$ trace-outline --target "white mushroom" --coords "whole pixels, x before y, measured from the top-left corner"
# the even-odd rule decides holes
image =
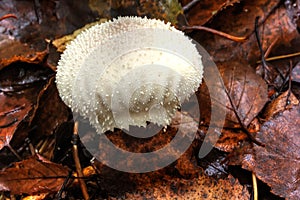
[[[191,40],[180,31],[160,20],[137,17],[119,17],[118,19],[93,26],[80,34],[67,47],[63,53],[57,67],[56,83],[62,99],[72,110],[89,119],[90,123],[96,128],[99,133],[114,129],[114,127],[128,129],[129,125],[146,126],[146,120],[161,125],[168,125],[177,110],[186,99],[197,90],[202,80],[203,68],[200,55]]]

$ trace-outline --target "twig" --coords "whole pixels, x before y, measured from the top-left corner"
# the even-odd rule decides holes
[[[185,30],[203,30],[220,36],[233,41],[238,42],[243,42],[248,38],[246,37],[240,37],[231,35],[214,29],[202,26],[198,25],[200,26],[183,26],[180,28],[184,31]]]
[[[17,19],[16,15],[12,14],[7,14],[5,15],[1,17],[0,16],[0,21],[8,18],[13,18]]]
[[[62,192],[64,191],[67,184],[72,176],[72,170],[70,170],[68,175],[64,181],[63,184],[57,194],[56,193],[55,199],[60,200],[62,199]]]
[[[199,2],[201,1],[199,0],[192,0],[192,1],[187,4],[188,5],[183,6],[182,10],[185,12],[183,13],[185,13],[193,7]]]
[[[286,103],[285,107],[290,104],[290,102],[289,98],[291,94],[292,77],[292,73],[293,67],[292,62],[290,59],[289,74],[288,89],[288,93],[286,99]]]
[[[0,125],[0,129],[3,129],[9,127],[18,121],[17,117],[16,119],[15,117],[12,121],[4,125]]]
[[[257,181],[256,177],[254,173],[252,173],[253,190],[254,196],[253,200],[258,200],[258,192],[257,185]]]
[[[79,179],[79,183],[81,188],[84,199],[87,200],[89,199],[89,195],[88,194],[86,185],[83,179],[82,180],[83,175],[81,166],[78,154],[78,149],[77,144],[79,139],[78,132],[78,122],[75,122],[74,127],[74,129],[73,134],[74,132],[73,139],[73,156],[75,163],[77,175]]]
[[[266,81],[267,74],[266,73],[266,72],[271,73],[269,69],[269,66],[273,68],[280,76],[284,81],[284,78],[282,74],[277,68],[272,66],[272,65],[267,64],[265,57],[264,51],[263,50],[261,41],[259,35],[259,25],[258,20],[259,22],[259,17],[256,17],[255,20],[255,34],[257,41],[261,56],[261,61],[263,69],[262,76]]]
[[[7,146],[12,153],[21,161],[22,159],[20,155],[12,148],[10,144],[7,144]]]
[[[267,61],[273,61],[277,60],[290,58],[293,57],[300,56],[300,52],[296,52],[296,53],[289,54],[277,56],[272,57],[264,59]],[[261,63],[260,59],[257,63],[259,63],[257,64]]]
[[[265,59],[264,52],[263,50],[261,41],[259,35],[259,24],[258,26],[259,17],[256,17],[255,20],[255,34],[257,42],[261,56],[261,61],[263,69],[262,73],[262,77],[266,78],[265,77],[265,72],[268,68],[267,69],[267,64]]]
[[[41,19],[40,16],[41,18],[40,14],[41,15],[40,11],[41,13],[40,9],[41,11],[41,6],[39,0],[33,0],[34,9],[36,17],[36,20],[39,24]]]
[[[267,58],[271,52],[271,51],[279,39],[279,37],[277,37],[270,45],[267,49],[264,55],[265,60],[268,61]]]

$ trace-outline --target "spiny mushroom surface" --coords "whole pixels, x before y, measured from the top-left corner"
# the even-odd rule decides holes
[[[103,133],[114,128],[129,129],[129,125],[146,126],[147,121],[163,125],[168,125],[180,105],[196,91],[202,80],[203,68],[201,58],[193,42],[180,31],[160,20],[137,17],[120,17],[111,21],[96,25],[82,32],[69,44],[61,56],[57,69],[56,82],[61,98],[72,110],[89,119],[90,123],[96,128],[98,133]]]

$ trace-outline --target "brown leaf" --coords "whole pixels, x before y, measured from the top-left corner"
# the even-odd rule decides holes
[[[229,62],[218,63],[218,67],[226,88],[230,95],[236,108],[242,123],[247,127],[251,122],[258,114],[262,109],[268,100],[267,91],[267,86],[261,77],[255,74],[254,70],[244,62],[231,61]],[[206,124],[210,121],[208,113],[210,113],[210,106],[206,106],[210,104],[210,101],[218,106],[223,106],[227,113],[225,124],[225,127],[229,127],[233,128],[237,126],[239,127],[239,123],[231,105],[227,95],[222,99],[217,100],[213,98],[211,100],[207,90],[201,85],[200,94],[200,107],[201,115],[205,120]],[[209,76],[206,81],[209,82],[213,82],[216,80],[209,80]],[[224,88],[218,88],[220,92],[224,92]]]
[[[190,24],[191,25],[202,25],[206,23],[210,20],[222,10],[229,6],[239,2],[239,0],[218,0],[214,1],[206,0],[200,0],[202,1],[198,1],[198,3],[191,7],[187,13],[187,17]],[[183,0],[182,2],[183,6],[185,6],[189,3],[193,1],[190,0]]]
[[[238,180],[229,175],[230,176],[218,180],[205,174],[201,168],[196,166],[190,169],[190,165],[194,163],[189,159],[191,156],[191,151],[187,151],[180,159],[181,161],[175,165],[176,169],[184,166],[187,171],[191,170],[199,172],[196,175],[189,178],[186,175],[183,179],[181,172],[177,177],[173,166],[169,166],[157,171],[146,173],[127,173],[111,169],[103,165],[102,163],[95,161],[95,164],[99,170],[100,176],[103,181],[102,187],[106,190],[109,196],[116,196],[112,199],[124,200],[135,199],[163,199],[170,200],[177,199],[179,200],[192,199],[196,200],[201,199],[212,199],[225,200],[229,199],[236,200],[249,199],[250,195],[246,187],[241,185]]]
[[[155,18],[167,21],[174,25],[177,24],[178,20],[177,22],[178,15],[183,14],[183,11],[181,5],[178,1],[178,0],[167,1],[163,0],[154,0],[150,1],[144,0],[139,0],[137,11],[138,16],[147,16],[150,18]]]
[[[37,126],[35,130],[36,134],[31,136],[36,139],[38,139],[44,136],[48,136],[52,134],[58,127],[58,126],[67,121],[70,114],[69,109],[62,101],[58,93],[55,83],[55,77],[51,77],[43,88],[40,92],[37,99],[37,103],[35,107],[34,116],[31,123],[32,126]]]
[[[267,86],[265,82],[259,76],[255,74],[253,69],[249,66],[241,62],[230,62],[222,66],[224,67],[219,70],[224,80],[224,82],[236,108],[242,123],[247,127],[251,122],[258,114],[262,109],[268,100],[267,90]],[[235,114],[232,110],[231,106],[228,102],[226,107],[229,107],[231,111],[227,116],[227,120],[233,122],[238,122]]]
[[[86,0],[79,1],[75,3],[71,0],[59,1],[60,2],[52,1],[25,1],[11,0],[9,1],[1,2],[0,15],[3,14],[12,13],[16,15],[18,19],[10,19],[0,22],[4,33],[13,37],[20,39],[22,43],[26,43],[36,50],[45,49],[47,44],[45,39],[53,39],[69,33],[82,26],[95,20],[99,16],[91,10],[88,5],[90,1]]]
[[[293,200],[299,199],[300,193],[300,120],[300,105],[294,106],[290,109],[284,111],[263,124],[261,131],[257,134],[256,138],[263,143],[265,147],[255,145],[253,156],[255,159],[255,164],[251,163],[244,163],[250,165],[257,177],[267,184],[272,188],[272,192],[282,197]]]
[[[292,79],[295,83],[296,82],[300,83],[300,63],[299,61],[293,69],[292,72]]]
[[[48,52],[44,51],[42,52],[35,52],[34,56],[14,56],[9,59],[2,59],[0,63],[0,69],[3,68],[0,72],[0,106],[0,150],[5,146],[9,144],[15,148],[17,148],[22,145],[30,130],[34,129],[30,136],[31,142],[35,142],[42,137],[50,135],[57,129],[59,125],[68,120],[69,114],[69,110],[59,97],[57,89],[54,82],[53,72],[51,68],[43,62]]]
[[[285,110],[285,109],[289,109],[293,107],[294,106],[299,104],[299,101],[292,92],[291,93],[288,91],[287,91],[280,95],[274,100],[266,107],[264,112],[263,115],[265,119],[265,120],[269,120],[272,117]],[[289,103],[289,104],[287,103],[288,101]]]
[[[180,178],[175,178],[171,179],[167,177],[165,177],[159,181],[153,181],[150,177],[144,176],[144,184],[138,186],[137,190],[131,193],[127,192],[125,195],[125,198],[116,198],[120,200],[131,199],[165,199],[169,200],[174,199],[182,200],[189,199],[211,199],[226,200],[230,199],[235,200],[248,200],[250,196],[246,188],[239,184],[239,182],[231,176],[225,179],[221,180],[217,182],[211,177],[202,174],[199,177],[187,180]],[[151,181],[148,184],[145,180]]]
[[[140,127],[130,126],[129,130],[130,134],[121,131],[107,132],[106,135],[98,135],[95,130],[83,120],[77,119],[79,122],[79,132],[83,143],[90,152],[92,152],[96,159],[104,159],[108,154],[110,158],[114,158],[118,166],[126,166],[135,168],[137,164],[140,165],[141,169],[145,169],[154,167],[159,169],[161,164],[160,160],[170,160],[175,157],[179,157],[184,152],[185,152],[192,142],[198,130],[198,124],[188,113],[182,112],[176,112],[171,125],[166,129],[151,123],[145,127]],[[105,142],[107,137],[116,146],[129,152],[146,153],[157,151],[171,143],[170,147],[167,147],[163,152],[165,153],[155,153],[155,156],[151,157],[153,162],[149,162],[148,160],[134,160],[136,159],[141,159],[134,154],[127,155],[129,156],[125,159],[119,154],[121,153],[110,147],[109,143]],[[177,139],[173,140],[176,135]],[[165,155],[167,152],[168,156]]]
[[[240,131],[235,131],[231,129],[230,130],[224,129],[223,129],[220,137],[214,147],[222,151],[228,152],[232,152],[235,148],[239,146],[240,143],[248,138],[248,137],[244,132]]]
[[[31,119],[31,112],[33,108],[37,101],[37,95],[45,83],[45,81],[51,73],[51,69],[44,68],[38,65],[22,62],[14,62],[5,68],[1,70],[0,79],[0,114],[0,126],[1,124],[0,133],[0,150],[5,146],[10,143],[13,136],[18,130],[19,127],[26,127],[25,123],[30,123]],[[24,128],[19,135],[23,135],[23,140],[25,139],[28,130]]]
[[[41,161],[34,158],[29,159],[19,162],[15,163],[12,167],[5,169],[0,172],[0,190],[10,191],[13,194],[20,194],[24,193],[29,194],[33,194],[45,192],[57,192],[63,184],[65,178],[68,174],[68,168],[56,163]]]
[[[209,53],[213,56],[215,61],[220,62],[231,60],[245,60],[253,66],[260,58],[260,53],[258,48],[256,39],[253,33],[255,19],[258,15],[260,18],[259,23],[264,22],[260,27],[260,33],[262,38],[262,44],[264,51],[278,38],[278,45],[283,43],[290,44],[291,39],[298,34],[296,30],[291,25],[289,17],[287,15],[284,7],[278,7],[280,0],[273,1],[265,0],[260,0],[258,1],[251,1],[247,2],[243,1],[239,4],[229,7],[214,17],[212,22],[210,23],[210,27],[236,36],[249,36],[246,42],[240,43],[233,42],[211,34],[198,32],[193,38],[197,40],[200,44],[204,46]]]

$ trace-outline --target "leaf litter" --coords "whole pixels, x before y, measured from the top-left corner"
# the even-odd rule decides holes
[[[182,8],[177,0],[170,4],[159,4],[157,0],[153,5],[143,4],[139,5],[134,1],[127,0],[124,4],[114,2],[116,7],[97,8],[97,5],[105,5],[105,1],[94,2],[84,1],[74,4],[70,1],[58,2],[6,1],[1,2],[0,14],[13,13],[18,19],[6,19],[0,23],[3,28],[1,35],[1,48],[2,56],[0,76],[1,92],[0,132],[1,136],[0,165],[2,169],[0,183],[2,190],[8,190],[13,194],[25,193],[29,194],[45,192],[49,198],[60,191],[64,179],[59,177],[66,176],[65,165],[74,168],[67,148],[57,165],[51,161],[55,156],[51,153],[46,155],[50,162],[44,162],[30,156],[34,153],[27,150],[29,146],[41,147],[41,141],[51,137],[45,148],[50,152],[58,151],[52,143],[60,143],[59,139],[63,138],[60,134],[71,135],[61,131],[70,117],[70,112],[58,97],[52,75],[59,55],[49,42],[54,39],[70,33],[88,23],[96,21],[96,17],[108,17],[118,15],[136,15],[141,14],[149,16],[155,12],[157,17],[177,23],[187,22],[193,25],[204,25],[233,35],[246,36],[247,40],[242,43],[237,43],[203,31],[186,31],[190,36],[201,44],[210,54],[217,64],[229,95],[226,100],[226,105],[219,105],[227,110],[226,123],[215,149],[225,153],[214,157],[216,162],[209,160],[210,166],[222,166],[223,175],[219,178],[208,176],[209,172],[197,157],[197,152],[205,135],[210,118],[209,105],[215,100],[210,100],[204,83],[196,94],[201,100],[200,111],[203,118],[199,121],[190,120],[186,127],[187,134],[190,128],[199,125],[198,136],[189,149],[179,160],[161,171],[137,175],[119,172],[109,169],[96,161],[95,170],[85,177],[96,186],[100,180],[101,186],[90,187],[91,194],[100,199],[160,198],[167,199],[191,197],[191,199],[221,199],[227,196],[233,199],[249,199],[252,189],[241,185],[237,178],[231,176],[227,170],[228,164],[239,165],[255,174],[258,179],[270,186],[272,193],[288,199],[297,199],[299,195],[299,123],[299,95],[297,57],[273,62],[273,66],[278,68],[285,78],[275,89],[272,82],[265,82],[255,70],[261,57],[254,34],[254,20],[259,15],[259,27],[263,51],[270,51],[270,56],[292,53],[300,50],[296,44],[299,39],[297,27],[298,21],[293,21],[293,15],[296,11],[288,10],[281,1],[256,0],[251,2],[245,1],[202,1],[183,11],[191,1],[182,1]],[[129,145],[136,141],[118,131],[106,135],[118,146],[132,151],[157,150],[171,139],[176,127],[169,127],[165,134],[161,134],[139,147]],[[91,158],[81,144],[79,157],[84,166],[94,165],[85,161]],[[243,127],[265,145],[263,146],[255,145],[244,131]],[[48,181],[51,166],[59,168],[56,174],[52,174],[57,183]],[[32,184],[22,187],[22,179],[31,178],[34,185],[41,186],[39,190]],[[38,50],[43,50],[50,45],[46,60],[37,54]],[[80,194],[72,193],[73,184],[65,189],[67,195],[80,198]],[[46,177],[38,180],[35,175],[35,171],[41,170]],[[7,174],[11,169],[17,181],[12,181]],[[21,66],[12,66],[13,61],[18,61]],[[19,191],[15,190],[10,183],[17,184]],[[26,166],[17,177],[21,165]],[[291,61],[294,67],[292,72],[289,72]],[[235,108],[228,102],[230,97],[233,101]],[[41,85],[31,82],[26,80],[39,81]],[[27,78],[19,80],[20,74]],[[289,76],[293,80],[290,88]],[[27,72],[22,66],[28,66]],[[86,18],[80,21],[85,13]],[[32,170],[33,176],[27,173]],[[275,71],[270,71],[271,77]],[[120,179],[122,184],[117,185]],[[230,161],[224,165],[224,161]],[[97,176],[96,180],[91,178]]]

